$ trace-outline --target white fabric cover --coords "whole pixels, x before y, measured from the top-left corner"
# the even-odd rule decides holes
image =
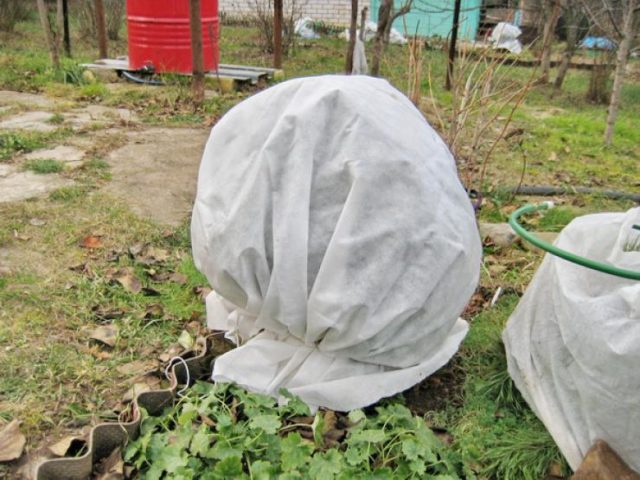
[[[624,279],[582,267],[547,254],[510,319],[503,334],[511,377],[529,404],[545,425],[573,469],[579,466],[586,452],[598,438],[604,440],[634,469],[640,471],[640,282]],[[631,270],[640,270],[640,251],[624,251],[629,242],[640,237],[640,232],[631,228],[634,223],[640,223],[640,207],[625,212],[589,215],[577,218],[564,229],[556,241],[557,246],[583,256]]]
[[[212,376],[215,381],[232,381],[258,392],[277,396],[283,387],[313,406],[322,406],[343,411],[367,405],[412,386],[445,364],[455,352],[467,332],[467,323],[458,318],[478,281],[481,250],[474,214],[458,178],[454,161],[447,147],[409,100],[385,81],[368,77],[327,76],[292,80],[273,87],[242,102],[221,119],[213,129],[202,159],[192,222],[192,241],[195,264],[207,277],[214,291],[206,300],[209,328],[226,330],[243,345],[217,358]]]

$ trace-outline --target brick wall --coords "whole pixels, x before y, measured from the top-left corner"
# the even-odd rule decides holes
[[[329,24],[342,25],[350,24],[351,4],[350,0],[295,0],[295,8],[301,17],[309,16],[314,20],[324,21]],[[219,10],[221,14],[227,14],[235,17],[252,15],[256,9],[256,1],[261,2],[262,5],[266,5],[267,0],[219,0]],[[365,6],[369,6],[369,0],[359,0],[359,8],[361,9]],[[290,0],[284,0],[285,8],[285,13],[290,11],[291,5]]]

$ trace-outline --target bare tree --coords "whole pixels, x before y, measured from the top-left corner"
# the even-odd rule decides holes
[[[50,53],[50,58],[55,69],[60,69],[60,64],[59,53],[56,39],[52,30],[49,19],[48,10],[45,0],[37,0],[37,6],[41,24],[45,35],[46,40]]]
[[[192,63],[192,94],[195,106],[201,106],[204,100],[204,62],[203,58],[201,8],[200,0],[189,0],[190,23],[191,37]]]
[[[549,78],[551,63],[551,50],[552,44],[555,34],[555,30],[560,14],[560,0],[545,0],[543,3],[543,12],[545,15],[543,28],[542,47],[540,55],[541,73],[540,81],[546,84],[549,80]]]
[[[103,0],[95,0],[95,16],[97,35],[98,36],[99,54],[100,58],[106,58],[108,57],[106,24],[104,7]]]
[[[562,3],[562,16],[564,23],[566,38],[566,45],[553,87],[557,90],[561,89],[565,78],[578,45],[579,38],[580,22],[584,19],[584,15],[577,0],[564,0]]]
[[[274,11],[273,24],[273,35],[274,57],[274,68],[282,68],[282,38],[283,16],[283,0],[274,0],[273,7]]]
[[[388,43],[391,29],[393,24],[396,19],[408,13],[411,9],[414,0],[406,0],[404,4],[396,11],[394,11],[394,0],[382,0],[378,12],[378,21],[376,34],[374,38],[374,46],[371,73],[374,77],[379,75],[380,62],[384,46]]]
[[[638,22],[640,22],[640,0],[601,0],[593,3],[589,0],[582,0],[585,11],[598,30],[617,43],[616,62],[613,85],[610,98],[604,136],[604,140],[607,145],[612,143],[614,129],[620,103],[620,98],[629,56],[632,44],[638,34]]]
[[[351,0],[351,13],[349,35],[349,39],[347,52],[345,66],[345,74],[351,74],[353,67],[353,58],[356,41],[356,35],[358,15],[358,0]]]

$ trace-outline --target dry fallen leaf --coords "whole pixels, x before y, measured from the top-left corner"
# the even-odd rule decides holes
[[[25,436],[20,432],[18,420],[14,419],[6,425],[0,430],[0,462],[6,462],[16,460],[22,455],[26,442]]]
[[[167,350],[159,355],[158,358],[161,362],[165,363],[169,362],[172,358],[180,354],[184,349],[179,345],[174,344]]]
[[[122,402],[127,403],[132,402],[135,397],[141,393],[149,391],[153,388],[146,383],[136,383],[123,395]]]
[[[81,240],[80,245],[82,248],[93,249],[101,248],[102,246],[102,242],[100,238],[96,236],[92,235],[87,235],[89,236],[86,236]]]
[[[64,437],[54,444],[47,448],[55,455],[59,457],[65,456],[71,446],[72,442],[77,438],[74,436],[68,436]]]
[[[142,316],[143,318],[148,319],[160,318],[164,315],[164,311],[162,306],[159,304],[152,304],[148,306],[147,306]]]
[[[178,339],[178,343],[186,350],[190,350],[193,346],[194,344],[194,340],[190,333],[188,332],[189,331],[183,330],[180,335]]]
[[[97,475],[95,477],[96,480],[119,480],[124,478],[124,464],[121,449],[117,447],[111,454],[100,462],[96,467],[96,471]]]
[[[134,293],[139,293],[142,289],[142,285],[140,281],[133,273],[130,268],[123,268],[114,274],[113,279],[119,283],[128,291]]]
[[[208,287],[204,286],[198,286],[193,288],[193,292],[203,301],[205,301],[207,296],[212,292],[212,289]]]
[[[118,366],[116,370],[123,375],[129,376],[140,375],[156,370],[157,366],[156,361],[146,360],[137,360],[132,362]]]
[[[98,327],[90,332],[89,337],[102,343],[110,347],[114,347],[116,342],[118,332],[118,328],[114,325],[104,325],[99,327]]]

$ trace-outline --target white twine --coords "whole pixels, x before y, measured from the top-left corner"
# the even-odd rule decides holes
[[[180,397],[182,397],[189,387],[190,381],[190,374],[188,366],[186,362],[183,358],[179,356],[174,356],[176,357],[171,358],[164,372],[167,379],[171,381],[172,378],[171,369],[174,366],[175,362],[181,362],[185,368],[186,378],[186,382],[183,388],[177,391],[176,394]],[[178,380],[176,376],[176,383]]]

